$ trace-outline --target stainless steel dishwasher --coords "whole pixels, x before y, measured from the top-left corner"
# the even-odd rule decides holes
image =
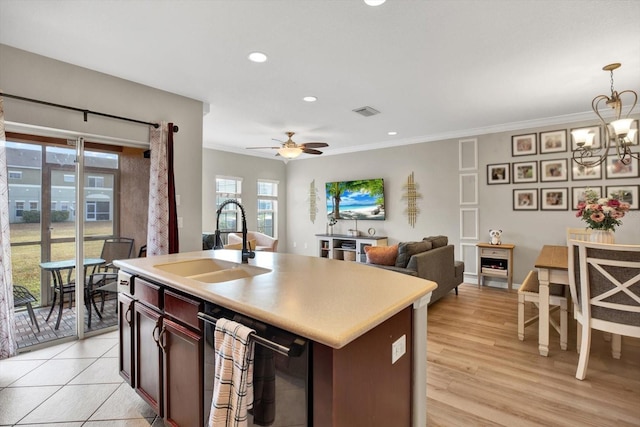
[[[311,407],[310,349],[311,343],[307,340],[284,330],[271,326],[211,303],[205,303],[205,311],[198,316],[205,322],[204,389],[205,426],[208,421],[212,402],[215,368],[214,333],[217,319],[224,318],[238,322],[255,330],[251,337],[255,342],[254,371],[254,408],[249,412],[248,426],[258,425],[279,427],[312,426]]]

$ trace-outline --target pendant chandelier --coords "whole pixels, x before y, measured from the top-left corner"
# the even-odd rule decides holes
[[[615,147],[617,156],[623,164],[630,164],[633,159],[639,159],[639,154],[630,151],[638,129],[631,128],[634,119],[629,117],[637,103],[637,94],[632,90],[625,90],[621,92],[614,91],[613,71],[620,67],[621,63],[614,63],[604,66],[603,71],[609,71],[611,76],[611,96],[599,95],[592,100],[592,109],[600,120],[604,131],[603,142],[599,145],[594,139],[595,134],[587,129],[582,129],[571,132],[573,140],[577,148],[573,150],[573,159],[577,164],[587,167],[593,167],[603,163],[606,159],[610,149]],[[614,119],[609,123],[603,118],[602,113],[608,107],[614,111]],[[622,97],[629,100],[630,107],[624,115]]]

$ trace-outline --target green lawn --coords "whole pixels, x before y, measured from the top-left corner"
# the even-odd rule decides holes
[[[13,283],[27,287],[36,298],[40,301],[40,286],[41,270],[38,263],[46,260],[41,260],[40,224],[15,223],[10,226],[12,249],[12,261]],[[45,261],[55,261],[75,258],[75,242],[52,243],[51,254],[51,259]],[[85,222],[85,237],[92,236],[111,236],[113,228],[111,221],[103,221],[99,222]],[[74,237],[75,233],[75,226],[73,222],[66,222],[62,223],[53,223],[52,238]],[[85,257],[96,258],[100,256],[104,240],[89,240],[84,243]],[[15,247],[14,243],[25,243],[32,242],[34,243]]]

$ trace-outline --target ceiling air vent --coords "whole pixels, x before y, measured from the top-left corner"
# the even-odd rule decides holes
[[[380,112],[368,106],[363,107],[352,110],[356,113],[361,115],[365,117],[369,117],[380,113]]]

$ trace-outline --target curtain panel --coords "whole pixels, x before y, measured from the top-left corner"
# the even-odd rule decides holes
[[[13,300],[13,287],[11,257],[8,188],[7,169],[6,140],[4,120],[3,100],[0,96],[0,359],[6,358],[15,355],[17,347],[15,332],[15,320]]]
[[[175,186],[173,162],[174,151],[173,146],[173,123],[162,122],[159,128],[150,127],[150,149],[151,153],[148,218],[147,245],[147,252],[148,256],[175,253],[179,252],[177,220],[177,212],[175,196]]]

